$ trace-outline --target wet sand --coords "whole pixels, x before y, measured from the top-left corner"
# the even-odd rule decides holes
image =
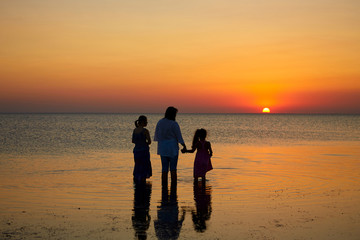
[[[1,174],[0,239],[168,239],[169,237],[181,239],[360,239],[360,233],[360,150],[357,144],[344,142],[309,146],[217,146],[213,160],[214,170],[209,173],[205,186],[193,183],[192,174],[193,155],[180,155],[177,189],[162,189],[160,182],[160,159],[152,153],[154,175],[145,186],[135,186],[131,179],[132,163],[131,153],[88,153],[84,155],[57,157],[56,161],[50,156],[31,156],[19,158],[5,159],[9,164],[2,166]]]

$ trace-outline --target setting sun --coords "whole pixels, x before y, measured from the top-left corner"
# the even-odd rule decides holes
[[[265,113],[270,113],[270,109],[268,108],[263,108],[262,112]]]
[[[0,113],[63,113],[162,113],[168,105],[177,107],[181,113],[348,113],[360,114],[360,73],[358,51],[360,47],[360,2],[355,0],[311,1],[235,1],[195,1],[142,1],[140,7],[137,1],[106,1],[106,5],[100,1],[48,1],[30,0],[26,1],[0,1],[0,36],[7,36],[0,38]],[[193,99],[207,99],[195,103]],[[189,86],[193,86],[196,91],[189,91]]]

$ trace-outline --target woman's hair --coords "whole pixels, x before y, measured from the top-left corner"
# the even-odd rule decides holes
[[[179,110],[174,107],[170,106],[171,107],[168,107],[165,113],[165,118],[170,120],[174,120],[175,122],[176,115],[178,111]]]
[[[205,129],[201,128],[202,129],[197,129],[194,135],[192,146],[192,148],[196,148],[195,147],[198,141],[199,142],[201,140],[205,140],[205,139],[207,135],[207,131]]]
[[[138,119],[138,120],[135,121],[135,126],[138,127],[139,127],[139,123],[142,122],[144,123],[147,122],[147,117],[143,115],[140,115]]]

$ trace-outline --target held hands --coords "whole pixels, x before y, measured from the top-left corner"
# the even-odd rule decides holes
[[[184,146],[182,150],[181,148],[181,152],[183,153],[186,153],[187,151],[186,146]]]

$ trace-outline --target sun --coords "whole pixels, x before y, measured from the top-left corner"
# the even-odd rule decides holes
[[[270,109],[266,107],[264,108],[263,108],[262,112],[265,113],[270,113]]]

